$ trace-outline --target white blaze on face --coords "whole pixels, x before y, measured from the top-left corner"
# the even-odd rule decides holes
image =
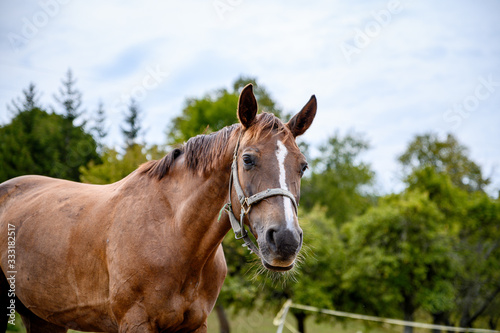
[[[281,189],[289,191],[288,190],[286,179],[285,160],[288,153],[286,146],[282,143],[281,139],[277,141],[278,148],[276,152],[279,168],[279,180]],[[290,198],[283,196],[284,204],[284,209],[287,226],[288,229],[293,230],[294,222],[294,215],[292,203]]]

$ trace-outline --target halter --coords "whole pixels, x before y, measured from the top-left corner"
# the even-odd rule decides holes
[[[229,201],[222,208],[219,215],[219,220],[223,210],[227,212],[236,239],[242,239],[244,242],[243,246],[247,246],[251,253],[253,252],[262,259],[260,251],[258,247],[251,239],[244,226],[244,217],[248,215],[253,205],[269,197],[281,195],[290,198],[297,213],[297,204],[294,195],[289,191],[279,188],[268,189],[248,197],[244,193],[239,181],[237,161],[239,146],[243,131],[241,130],[233,155],[233,161],[231,167],[231,172],[229,182]],[[240,220],[238,221],[233,212],[231,201],[231,193],[233,182],[240,204]]]

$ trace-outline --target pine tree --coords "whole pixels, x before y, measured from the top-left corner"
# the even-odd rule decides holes
[[[61,80],[62,86],[59,90],[59,96],[54,94],[53,96],[57,102],[62,108],[64,117],[72,123],[84,113],[84,110],[81,109],[82,103],[82,94],[79,90],[74,87],[77,81],[73,76],[71,69],[67,69],[66,78]]]
[[[140,117],[141,111],[135,99],[131,98],[130,103],[128,107],[128,111],[125,115],[125,121],[126,127],[120,127],[125,139],[126,149],[128,149],[137,144],[137,138],[140,133],[142,128],[140,124]]]
[[[71,69],[68,69],[65,78],[61,80],[62,86],[59,90],[59,95],[54,94],[53,96],[59,105],[61,109],[64,122],[61,129],[63,136],[63,148],[61,154],[62,158],[70,165],[77,164],[77,156],[81,155],[81,148],[77,144],[77,139],[81,132],[85,132],[86,121],[79,121],[79,126],[74,123],[86,111],[82,109],[82,92],[75,87],[77,81],[74,77]],[[71,176],[72,179],[79,179],[79,173],[77,169]],[[96,149],[95,145],[92,150]]]
[[[102,101],[100,101],[94,117],[94,125],[91,129],[99,145],[102,149],[103,141],[108,134],[108,130],[106,127],[106,113],[104,109],[104,105]]]
[[[13,99],[12,102],[11,100],[12,105],[7,105],[7,109],[16,115],[23,111],[30,110],[37,108],[41,109],[43,107],[39,103],[40,96],[39,98],[38,94],[35,84],[31,81],[27,89],[23,90],[24,99],[20,97],[17,98],[17,101]]]

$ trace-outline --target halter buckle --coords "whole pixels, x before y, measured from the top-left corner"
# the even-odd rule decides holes
[[[241,202],[241,206],[242,214],[247,215],[248,215],[252,206],[248,202],[248,197],[245,197],[243,201]]]

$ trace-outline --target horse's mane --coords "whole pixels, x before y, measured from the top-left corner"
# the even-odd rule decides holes
[[[149,161],[141,165],[138,170],[138,174],[145,174],[152,178],[156,178],[160,180],[166,176],[175,161],[179,156],[184,155],[187,168],[193,171],[203,173],[209,172],[219,167],[224,155],[232,138],[239,134],[241,128],[241,124],[233,124],[213,133],[205,135],[199,135],[189,139],[186,143],[179,147],[174,149],[161,159]],[[256,121],[247,131],[249,140],[271,134],[272,131],[282,132],[288,130],[281,120],[272,114],[264,112],[258,115]]]

